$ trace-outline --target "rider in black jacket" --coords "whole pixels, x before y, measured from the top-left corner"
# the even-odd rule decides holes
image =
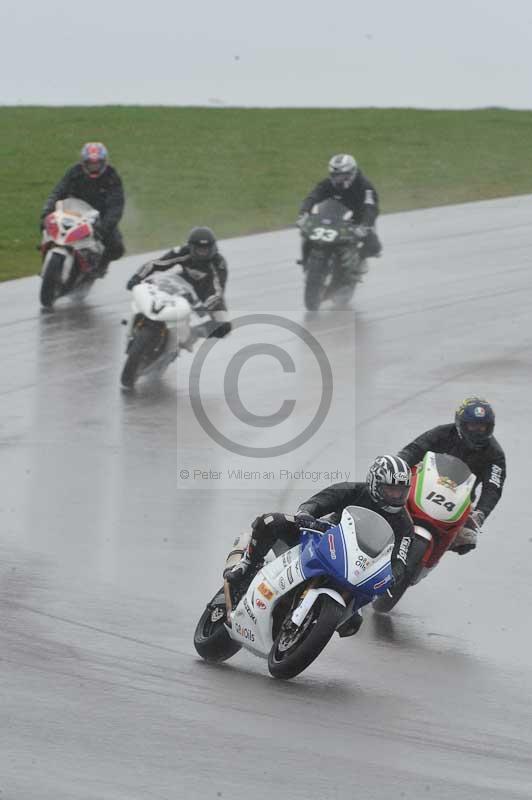
[[[218,250],[216,239],[211,229],[206,227],[195,227],[190,232],[186,244],[172,249],[160,257],[141,266],[128,281],[126,288],[129,290],[156,271],[165,271],[173,267],[193,286],[199,299],[218,323],[212,335],[221,338],[231,331],[231,324],[227,319],[227,310],[224,296],[228,273],[226,260]]]
[[[118,224],[123,214],[125,201],[122,182],[118,173],[108,162],[108,152],[104,145],[98,142],[91,142],[84,145],[81,152],[80,162],[70,167],[52,191],[44,204],[41,214],[41,228],[44,227],[44,218],[54,210],[56,201],[71,197],[75,197],[84,201],[100,212],[99,232],[105,248],[97,273],[100,278],[106,274],[109,263],[122,257],[125,251],[122,236],[118,228]]]
[[[334,484],[322,490],[301,504],[295,516],[278,513],[264,514],[256,518],[252,524],[251,540],[239,563],[223,574],[232,587],[241,588],[244,581],[248,586],[269,550],[278,539],[292,547],[299,543],[301,527],[325,531],[339,521],[343,510],[350,505],[355,505],[375,511],[389,523],[395,535],[395,544],[392,556],[392,568],[395,580],[399,580],[404,573],[408,552],[413,535],[413,522],[405,506],[411,482],[411,472],[405,461],[397,457],[387,455],[377,458],[370,468],[365,482],[347,482]],[[344,636],[356,633],[363,619],[358,612],[339,628],[340,635]],[[326,515],[330,521],[326,523],[319,519]]]
[[[464,527],[457,537],[451,549],[458,553],[463,554],[475,548],[478,533],[483,523],[500,499],[506,476],[506,461],[504,451],[493,435],[495,420],[495,416],[491,406],[486,400],[473,396],[465,399],[457,408],[454,423],[438,426],[422,434],[401,450],[398,455],[412,467],[423,459],[426,452],[446,453],[461,459],[476,477],[475,490],[481,482],[482,489],[475,508],[471,513]]]
[[[353,212],[353,221],[357,226],[357,234],[365,240],[361,255],[365,258],[379,255],[382,248],[375,230],[375,225],[379,210],[379,199],[375,188],[359,169],[353,156],[348,154],[340,154],[332,157],[329,162],[329,177],[319,182],[303,201],[300,210],[297,224],[301,227],[312,206],[328,198],[333,197],[341,202]],[[303,253],[303,262],[306,258],[306,247],[304,244]]]

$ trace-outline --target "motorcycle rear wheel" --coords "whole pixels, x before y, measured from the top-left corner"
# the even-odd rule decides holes
[[[61,275],[64,263],[65,256],[54,251],[49,259],[42,277],[42,281],[40,291],[40,301],[43,308],[51,309],[55,300],[61,292]]]
[[[213,608],[212,602],[205,609],[198,622],[194,635],[194,645],[197,652],[205,661],[212,663],[222,662],[230,658],[240,650],[241,646],[230,637],[225,627],[225,614],[213,620],[217,607]],[[222,588],[215,598],[223,594]]]
[[[130,343],[127,356],[126,361],[121,374],[121,385],[127,389],[132,389],[139,375],[141,368],[148,365],[155,358],[159,356],[162,351],[161,340],[161,330],[159,325],[142,325],[144,326],[135,328],[133,338]]]
[[[345,609],[328,595],[321,593],[298,630],[291,633],[289,623],[292,612],[287,615],[271,649],[268,659],[268,668],[273,677],[281,679],[289,679],[299,674],[313,662],[325,647],[333,635]]]
[[[305,273],[306,279],[304,293],[304,303],[307,310],[312,311],[318,310],[323,298],[325,291],[324,284],[327,272],[327,255],[317,250],[311,250],[308,256],[306,264]]]

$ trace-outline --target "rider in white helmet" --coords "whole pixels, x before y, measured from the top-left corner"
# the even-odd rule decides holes
[[[390,524],[395,536],[395,544],[392,556],[392,568],[395,579],[400,580],[407,569],[408,552],[413,536],[413,525],[411,517],[405,507],[411,482],[411,471],[407,463],[398,456],[384,455],[377,458],[371,465],[365,482],[346,482],[333,484],[323,489],[301,504],[295,515],[274,512],[258,516],[252,524],[246,547],[239,562],[224,572],[224,576],[234,591],[241,592],[247,588],[260,567],[266,554],[276,541],[281,540],[291,547],[299,543],[301,528],[309,528],[325,531],[333,524],[339,521],[343,510],[348,506],[354,505],[369,509],[379,514]],[[342,637],[349,636],[357,632],[362,622],[362,616],[357,612],[337,630]],[[329,521],[325,522],[320,518],[325,516]]]
[[[357,234],[366,240],[361,254],[363,258],[378,256],[381,251],[382,247],[376,233],[375,224],[379,212],[378,195],[374,186],[363,174],[359,168],[353,156],[349,154],[337,154],[331,158],[328,165],[329,177],[319,182],[305,198],[301,206],[297,224],[301,226],[312,206],[328,198],[334,197],[340,201],[353,212],[353,221],[357,227]],[[303,255],[303,264],[307,254],[304,246]]]

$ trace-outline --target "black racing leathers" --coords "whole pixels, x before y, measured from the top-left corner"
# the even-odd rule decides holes
[[[398,558],[406,566],[407,555],[414,534],[412,518],[404,507],[396,513],[390,513],[382,509],[373,501],[364,482],[344,482],[331,485],[311,497],[299,507],[297,514],[308,514],[316,518],[334,514],[331,524],[338,522],[344,509],[350,505],[355,505],[375,511],[391,525],[395,538],[395,544],[392,556],[392,565],[397,575],[396,563]],[[294,516],[277,513],[262,514],[253,522],[250,551],[255,562],[263,558],[278,538],[291,548],[299,543],[300,527],[296,522]]]
[[[369,493],[365,482],[344,482],[333,484],[317,493],[299,506],[298,513],[306,513],[317,518],[333,513],[339,521],[342,512],[348,505],[360,506],[376,512],[386,520],[393,529],[396,541],[404,536],[410,536],[413,532],[413,522],[405,507],[395,513],[391,513],[384,510],[375,502]]]
[[[329,177],[319,182],[304,200],[300,209],[300,215],[310,211],[313,205],[329,198],[333,197],[341,202],[353,212],[353,224],[367,226],[368,230],[362,254],[363,258],[379,255],[382,247],[375,230],[375,224],[379,211],[379,200],[378,195],[372,183],[359,171],[353,183],[346,189],[342,189],[333,185]],[[306,262],[308,245],[303,246],[303,262]]]
[[[455,425],[454,423],[438,426],[422,434],[401,450],[398,455],[406,461],[411,467],[420,462],[428,450],[437,453],[446,453],[462,460],[476,477],[475,489],[482,483],[482,489],[476,506],[487,518],[500,499],[506,476],[506,462],[504,450],[493,436],[487,446],[481,449],[474,450],[468,447],[459,435]]]
[[[54,210],[56,201],[71,197],[75,197],[86,202],[100,212],[100,226],[102,238],[106,248],[103,259],[107,262],[120,258],[124,253],[124,247],[121,234],[117,226],[123,214],[125,202],[123,187],[121,179],[117,172],[112,166],[108,165],[101,176],[94,178],[89,177],[80,164],[76,164],[67,170],[63,177],[54,188],[44,204],[41,214],[41,226],[45,217]]]
[[[353,183],[346,189],[336,188],[328,177],[318,183],[303,201],[300,210],[300,214],[309,212],[313,205],[329,198],[333,197],[341,202],[348,208],[353,211],[353,222],[358,225],[373,226],[379,213],[379,202],[378,195],[372,183],[359,171]]]
[[[217,251],[209,261],[199,261],[191,256],[189,245],[175,247],[156,260],[146,263],[136,273],[142,281],[155,271],[163,271],[179,265],[181,274],[194,288],[200,300],[208,306],[210,313],[226,311],[224,294],[228,273],[226,259]]]
[[[114,168],[108,165],[101,176],[91,179],[85,172],[80,164],[76,164],[69,169],[52,191],[42,208],[41,219],[54,210],[56,201],[70,197],[75,197],[84,201],[100,212],[100,223],[103,232],[109,231],[117,226],[123,214],[125,202],[122,182],[120,177]]]

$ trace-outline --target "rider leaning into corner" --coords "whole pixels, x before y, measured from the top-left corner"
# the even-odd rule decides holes
[[[228,272],[226,260],[219,251],[214,233],[209,227],[195,227],[190,232],[186,244],[174,247],[162,256],[141,266],[127,282],[128,291],[155,272],[168,270],[172,268],[193,286],[199,299],[217,324],[209,335],[219,338],[226,336],[231,330],[231,323],[227,318],[227,310],[225,300],[225,290]]]
[[[44,226],[45,217],[54,210],[57,201],[71,196],[84,201],[100,212],[97,231],[105,247],[101,260],[96,273],[97,277],[104,278],[111,261],[117,260],[124,255],[125,250],[121,233],[118,228],[118,224],[123,214],[125,202],[122,181],[117,171],[109,162],[107,149],[101,142],[89,142],[83,146],[78,163],[70,167],[51,192],[42,209],[40,221],[41,231]]]
[[[395,544],[392,555],[392,569],[395,581],[400,580],[404,574],[407,550],[413,535],[413,522],[405,506],[411,482],[411,471],[407,463],[399,457],[385,455],[376,459],[370,468],[365,482],[346,482],[334,484],[322,490],[301,504],[295,515],[276,513],[263,514],[255,519],[251,527],[251,533],[240,538],[240,542],[249,541],[240,561],[231,568],[224,571],[224,577],[231,587],[239,591],[249,584],[258,571],[269,549],[279,539],[291,547],[299,544],[301,528],[307,528],[324,531],[340,520],[343,511],[349,504],[369,509],[379,514],[390,524],[395,536]],[[357,611],[337,629],[341,637],[356,634],[362,622],[362,615]],[[326,515],[329,521],[325,522],[318,518]]]
[[[298,227],[302,227],[312,207],[317,203],[329,198],[335,198],[352,211],[357,235],[364,240],[364,246],[361,253],[362,258],[373,257],[380,255],[382,247],[376,233],[375,225],[379,210],[379,201],[377,192],[374,186],[363,174],[359,168],[353,156],[349,154],[338,154],[331,158],[328,165],[329,176],[318,183],[306,197],[301,206],[297,223]],[[306,262],[308,245],[303,242],[302,263]]]
[[[475,395],[463,400],[456,410],[454,423],[437,426],[425,432],[403,448],[398,455],[411,467],[420,462],[428,451],[452,455],[462,460],[476,477],[473,495],[478,485],[482,483],[482,489],[475,508],[469,516],[450,549],[460,554],[465,554],[476,547],[478,534],[485,520],[500,500],[506,476],[506,461],[504,451],[493,435],[495,423],[495,416],[492,406],[485,400]]]

